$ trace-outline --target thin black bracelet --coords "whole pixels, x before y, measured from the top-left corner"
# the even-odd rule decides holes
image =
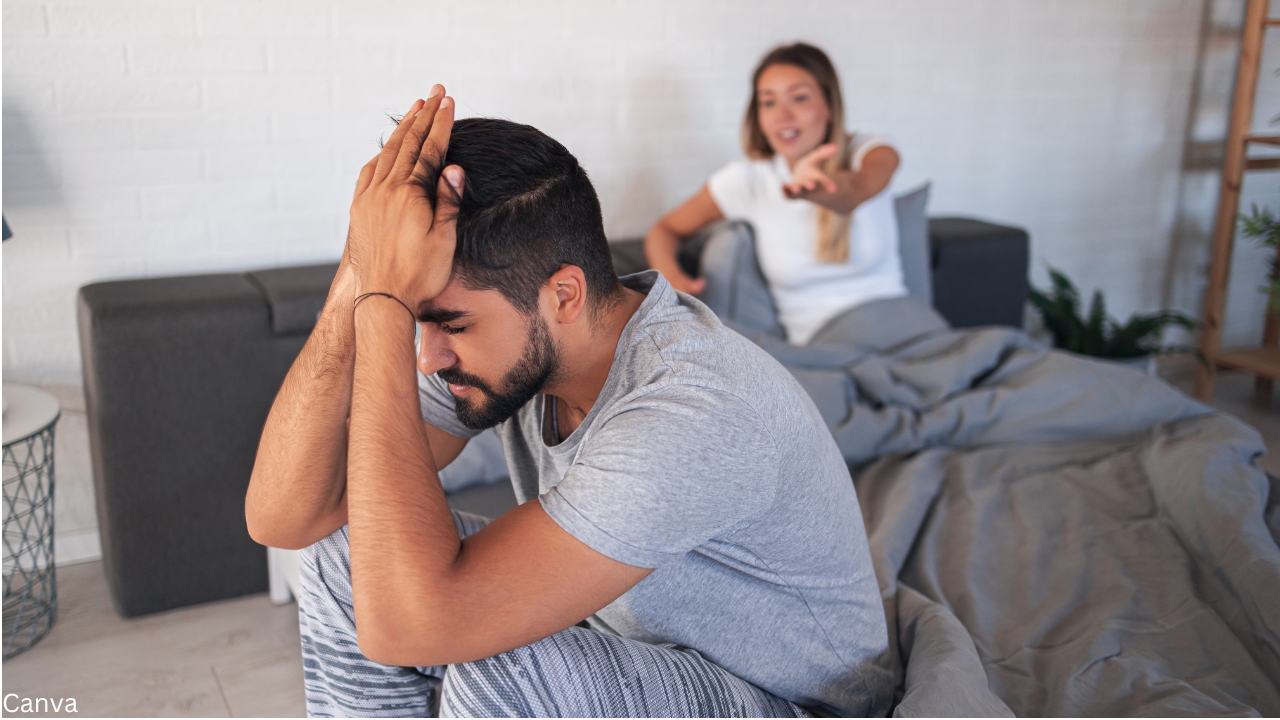
[[[369,292],[360,295],[354,300],[353,307],[353,311],[365,299],[371,296],[380,296],[392,299],[406,309],[415,323],[417,322],[417,317],[409,307],[409,306],[395,296],[388,293],[380,292]]]

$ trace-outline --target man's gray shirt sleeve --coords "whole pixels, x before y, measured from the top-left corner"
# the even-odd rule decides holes
[[[691,385],[671,384],[626,401],[589,439],[561,482],[539,498],[548,515],[574,537],[612,559],[634,566],[656,568],[676,561],[695,548],[755,518],[772,504],[779,480],[778,455],[773,439],[754,408],[730,393]]]

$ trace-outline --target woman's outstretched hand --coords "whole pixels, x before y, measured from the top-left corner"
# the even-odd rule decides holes
[[[836,182],[821,168],[821,164],[838,153],[838,146],[832,143],[828,143],[819,146],[799,159],[793,169],[791,182],[783,185],[784,194],[791,199],[809,199],[818,192],[836,193],[838,188]]]
[[[437,200],[434,208],[421,181],[427,167],[443,164],[454,119],[454,103],[437,84],[426,101],[416,100],[379,153],[360,172],[351,208],[346,260],[354,277],[355,294],[388,293],[412,309],[438,295],[449,281],[456,242],[455,221],[464,178],[460,166],[445,167],[437,182]]]
[[[694,278],[682,272],[663,273],[664,275],[673,288],[691,295],[698,295],[705,289],[706,283],[706,279],[702,277]]]

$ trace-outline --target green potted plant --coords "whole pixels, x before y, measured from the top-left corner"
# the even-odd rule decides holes
[[[1165,310],[1150,314],[1133,314],[1123,326],[1106,313],[1105,302],[1101,291],[1095,291],[1086,314],[1080,315],[1080,295],[1074,284],[1060,271],[1048,268],[1052,287],[1047,293],[1032,287],[1029,299],[1042,315],[1046,329],[1052,334],[1055,347],[1084,355],[1111,360],[1142,369],[1153,375],[1155,370],[1155,355],[1194,350],[1183,346],[1165,346],[1162,341],[1163,330],[1169,326],[1178,326],[1192,331],[1197,324],[1181,313]]]
[[[1253,240],[1260,247],[1275,249],[1280,247],[1280,216],[1273,213],[1269,207],[1259,208],[1254,205],[1249,216],[1240,215],[1241,231],[1244,236]],[[1277,260],[1274,256],[1269,259],[1268,285],[1260,287],[1259,291],[1269,296],[1269,312],[1280,312],[1280,269],[1277,265]]]

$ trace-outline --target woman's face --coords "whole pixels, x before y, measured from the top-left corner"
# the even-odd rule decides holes
[[[826,136],[831,114],[820,87],[811,74],[795,65],[770,65],[761,73],[756,87],[757,111],[760,127],[773,151],[782,156],[792,165],[801,157],[822,144]]]

